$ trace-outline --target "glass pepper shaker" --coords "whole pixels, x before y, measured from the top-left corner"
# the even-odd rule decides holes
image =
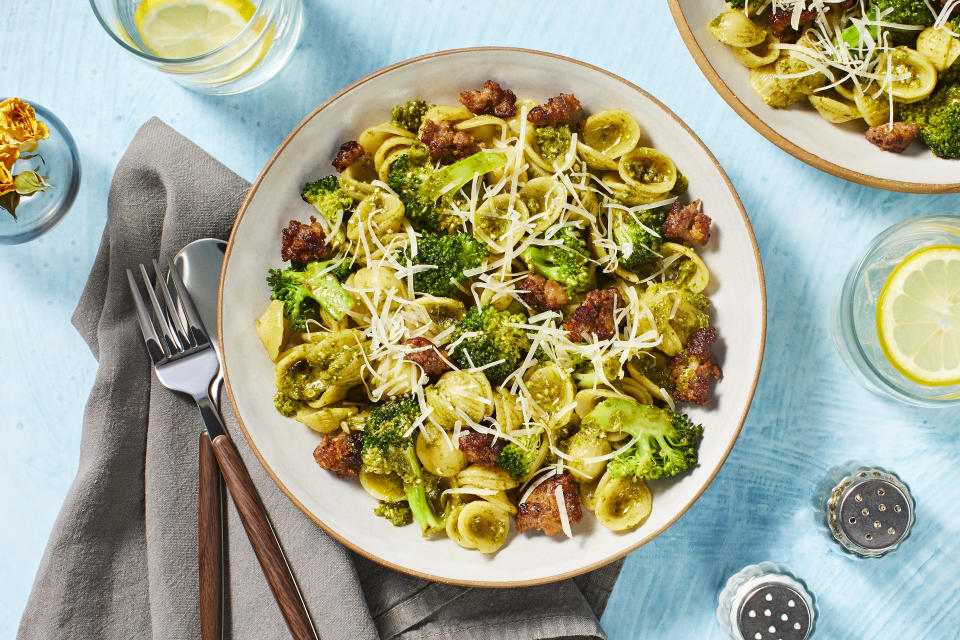
[[[894,474],[878,467],[847,465],[845,470],[841,468],[833,470],[823,483],[831,488],[825,490],[822,501],[828,527],[835,540],[847,551],[860,557],[871,558],[879,557],[896,549],[909,534],[914,521],[914,502],[908,487]]]
[[[802,582],[783,568],[769,562],[747,566],[731,577],[719,595],[716,615],[721,626],[733,640],[807,640],[812,634],[816,617],[816,611],[813,597]]]

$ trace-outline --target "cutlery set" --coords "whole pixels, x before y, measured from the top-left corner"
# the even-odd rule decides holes
[[[221,364],[211,336],[176,267],[171,264],[166,278],[162,274],[158,262],[153,259],[154,280],[143,264],[139,265],[139,273],[149,306],[145,300],[133,271],[127,269],[127,277],[144,341],[158,380],[168,389],[189,395],[196,403],[204,426],[200,436],[199,539],[201,625],[203,640],[216,640],[222,636],[222,559],[222,505],[220,480],[222,476],[260,565],[293,637],[297,640],[319,639],[278,539],[241,457],[225,428],[218,404],[221,379]],[[208,272],[208,278],[216,279],[218,271]],[[167,277],[174,286],[168,287]]]

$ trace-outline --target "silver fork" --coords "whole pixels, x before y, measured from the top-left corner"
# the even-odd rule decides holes
[[[139,268],[150,303],[149,309],[142,297],[134,273],[128,269],[126,273],[144,340],[158,379],[167,388],[190,395],[196,402],[226,485],[232,497],[248,537],[291,633],[296,640],[319,640],[298,587],[248,472],[235,446],[226,431],[221,417],[209,393],[211,382],[220,372],[219,362],[197,311],[176,269],[169,270],[180,306],[176,304],[157,263],[154,259],[155,285],[151,283],[147,270],[142,263]],[[201,592],[201,601],[208,595]]]

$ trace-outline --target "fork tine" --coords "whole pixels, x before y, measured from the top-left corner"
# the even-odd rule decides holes
[[[208,334],[190,295],[187,291],[178,270],[168,257],[166,261],[170,267],[169,272],[188,323],[191,336],[199,347],[210,342]]]
[[[183,350],[182,345],[171,328],[167,316],[156,295],[149,276],[142,262],[139,266],[142,277],[156,317],[166,344],[166,351],[173,355]]]
[[[165,357],[169,355],[164,349],[163,343],[159,340],[152,320],[141,295],[135,278],[131,270],[127,268],[126,273],[128,282],[135,305],[139,325],[149,354],[154,365],[155,365]]]
[[[161,273],[159,265],[157,260],[153,258],[152,263],[156,278],[157,285],[166,304],[167,316],[168,321],[177,338],[184,348],[192,346],[188,332],[184,326],[176,305],[175,305],[165,279]]]

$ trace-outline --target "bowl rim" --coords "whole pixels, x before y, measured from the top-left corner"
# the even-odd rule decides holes
[[[721,77],[703,51],[687,20],[678,0],[667,0],[673,18],[681,37],[702,73],[729,106],[745,121],[770,142],[805,163],[831,175],[859,184],[895,192],[927,194],[947,194],[960,192],[960,182],[945,184],[919,183],[886,179],[854,171],[831,162],[799,146],[772,128],[759,116],[743,103]]]
[[[334,531],[300,502],[281,481],[264,458],[252,438],[237,407],[226,359],[222,358],[225,385],[239,425],[249,446],[267,473],[284,495],[328,535],[354,552],[381,565],[405,574],[441,583],[470,587],[501,588],[532,586],[550,583],[577,576],[607,565],[623,557],[652,540],[678,521],[706,490],[724,464],[739,436],[753,401],[763,361],[766,335],[767,310],[765,281],[761,257],[753,229],[739,196],[729,178],[715,157],[692,129],[660,101],[636,85],[617,75],[591,64],[554,53],[516,47],[484,46],[443,50],[418,56],[392,64],[365,76],[332,95],[307,115],[284,139],[273,153],[251,186],[239,210],[228,240],[222,265],[218,290],[217,315],[218,335],[223,336],[223,294],[225,277],[234,245],[236,233],[251,202],[268,171],[293,138],[308,122],[342,96],[393,70],[429,59],[466,53],[489,52],[511,52],[552,58],[584,67],[618,81],[647,98],[672,118],[693,138],[716,168],[738,208],[752,246],[759,281],[761,310],[761,332],[759,350],[747,401],[741,415],[733,438],[707,480],[695,495],[662,527],[646,535],[634,544],[580,568],[552,575],[524,580],[493,581],[450,578],[411,569],[380,557]]]

